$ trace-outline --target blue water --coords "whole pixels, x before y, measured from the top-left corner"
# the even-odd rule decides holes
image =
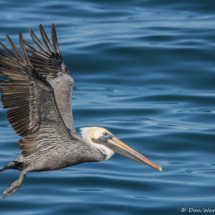
[[[50,38],[51,24],[55,23],[58,35],[60,49],[65,62],[71,73],[75,82],[72,102],[75,126],[78,131],[80,127],[93,126],[105,127],[121,140],[163,168],[162,172],[140,164],[116,154],[110,160],[99,163],[86,163],[53,172],[28,173],[22,185],[14,195],[4,200],[0,200],[0,215],[43,215],[76,214],[98,215],[162,214],[166,215],[179,214],[188,214],[191,209],[215,208],[215,154],[215,99],[215,2],[211,0],[203,1],[136,0],[112,1],[85,0],[77,1],[31,1],[1,0],[0,33],[0,41],[6,44],[4,33],[8,33],[18,47],[18,32],[22,32],[25,40],[32,42],[29,33],[30,28],[39,36],[39,24],[43,24]],[[6,118],[5,110],[0,104],[0,167],[4,166],[20,154],[17,134],[12,129]],[[0,174],[0,193],[19,177],[19,171],[9,170]],[[181,213],[181,208],[186,208],[186,212]],[[195,214],[206,214],[202,211]]]

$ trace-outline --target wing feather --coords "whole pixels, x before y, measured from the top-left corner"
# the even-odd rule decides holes
[[[44,42],[49,51],[49,52],[54,53],[54,51],[52,47],[46,34],[42,25],[40,23],[40,27],[39,25],[41,35]]]
[[[9,108],[7,111],[7,117],[13,128],[22,138],[19,142],[23,157],[27,157],[37,151],[43,152],[49,149],[57,147],[60,143],[62,148],[62,139],[69,144],[73,137],[69,134],[68,130],[59,112],[56,102],[52,86],[35,70],[30,61],[26,52],[23,39],[21,33],[19,35],[20,44],[24,57],[20,54],[8,36],[5,36],[16,55],[9,51],[3,46],[5,51],[13,57],[9,57],[5,54],[1,54],[0,61],[0,74],[10,77],[6,80],[1,80],[1,92],[4,93],[1,98],[4,108]]]
[[[46,49],[38,39],[32,30],[30,28],[30,34],[33,40],[38,47],[45,53],[49,54],[47,50]]]
[[[24,63],[25,63],[25,60],[22,56],[18,51],[13,43],[7,34],[5,34],[7,40],[12,49],[17,55],[20,60]]]
[[[52,24],[52,39],[53,45],[55,49],[56,53],[60,55],[60,53],[58,43],[56,31],[55,26],[56,25]]]
[[[73,121],[72,110],[71,103],[72,93],[74,82],[71,76],[69,71],[65,65],[59,50],[56,32],[54,24],[52,24],[52,39],[54,50],[45,32],[44,28],[40,24],[40,30],[41,36],[47,48],[45,48],[33,32],[31,29],[30,32],[31,36],[35,44],[40,48],[38,49],[30,44],[24,40],[25,45],[31,48],[25,50],[30,54],[29,58],[31,63],[36,69],[52,86],[54,90],[55,97],[60,113],[66,125],[72,133],[76,133]]]

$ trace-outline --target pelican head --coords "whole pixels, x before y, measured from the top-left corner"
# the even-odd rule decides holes
[[[161,171],[162,171],[162,168],[152,162],[145,157],[140,154],[125,144],[113,135],[112,133],[105,129],[100,127],[86,127],[79,130],[81,130],[82,138],[89,144],[91,144],[95,147],[99,149],[104,155],[105,153],[106,159],[104,160],[107,160],[116,152],[124,156],[140,163],[157,169]]]

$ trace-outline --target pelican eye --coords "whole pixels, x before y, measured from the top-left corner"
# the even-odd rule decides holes
[[[108,136],[108,133],[106,132],[103,133],[104,136]]]

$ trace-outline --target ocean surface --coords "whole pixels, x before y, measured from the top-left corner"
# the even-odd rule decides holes
[[[143,165],[117,154],[107,161],[96,163],[86,163],[53,172],[28,173],[22,185],[14,195],[4,200],[0,200],[0,215],[57,215],[61,214],[88,215],[154,215],[191,214],[198,210],[195,214],[214,214],[215,212],[205,213],[204,209],[215,209],[215,45],[215,2],[211,0],[180,0],[124,0],[106,1],[90,0],[70,1],[66,0],[54,1],[0,0],[0,41],[9,47],[3,34],[8,33],[14,43],[19,47],[18,34],[20,30],[25,40],[33,44],[29,34],[31,28],[39,38],[39,24],[43,25],[51,39],[51,24],[55,22],[61,54],[75,82],[72,101],[75,126],[78,132],[81,127],[92,126],[104,127],[124,142],[163,168],[162,172]],[[0,167],[6,165],[20,154],[18,141],[20,137],[13,130],[6,117],[6,111],[0,103]],[[19,177],[20,171],[8,170],[0,174],[0,193],[5,190]]]

